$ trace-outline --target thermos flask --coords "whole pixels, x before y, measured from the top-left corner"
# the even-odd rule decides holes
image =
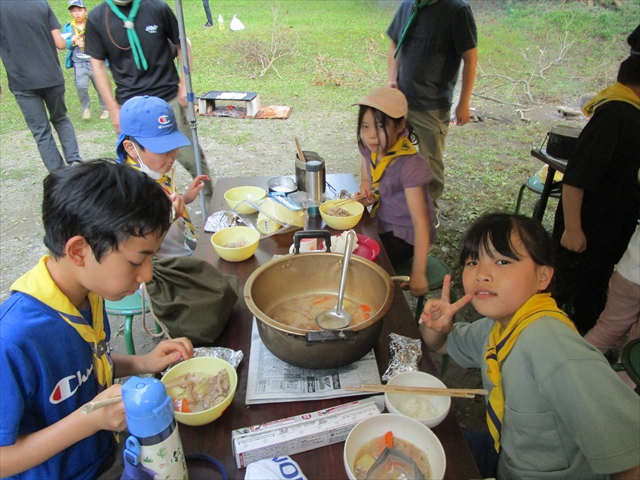
[[[133,376],[122,387],[122,397],[126,413],[127,427],[130,434],[126,441],[123,454],[125,467],[122,479],[136,478],[163,479],[188,479],[186,462],[174,414],[174,408],[172,400],[167,394],[165,386],[159,380],[152,378],[141,378]]]
[[[309,202],[308,210],[309,216],[314,217],[319,216],[319,206],[322,201],[322,196],[324,189],[324,162],[313,160],[306,161],[306,176],[305,178],[306,190]]]

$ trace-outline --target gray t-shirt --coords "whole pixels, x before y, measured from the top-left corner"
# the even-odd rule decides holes
[[[0,56],[7,72],[8,82],[10,90],[32,90],[51,87],[64,84],[64,76],[59,62],[57,50],[51,34],[52,30],[59,29],[61,26],[51,8],[45,0],[0,0]]]
[[[437,2],[420,10],[398,53],[398,87],[406,95],[411,110],[424,110],[443,109],[451,107],[454,87],[456,83],[463,53],[477,46],[477,34],[475,21],[470,7],[462,0],[438,0]],[[403,0],[386,33],[394,43],[398,43],[411,12],[414,0]]]
[[[606,475],[634,467],[640,463],[640,398],[618,378],[600,352],[562,322],[550,317],[544,317],[535,321],[522,331],[509,355],[502,365],[503,386],[505,399],[505,414],[502,424],[498,479],[536,479],[575,480],[605,479]],[[447,352],[456,363],[465,368],[480,368],[484,387],[490,391],[494,386],[486,375],[485,348],[494,320],[485,318],[472,323],[456,323],[446,341]]]

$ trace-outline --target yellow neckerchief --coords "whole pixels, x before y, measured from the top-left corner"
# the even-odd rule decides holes
[[[571,327],[574,331],[578,332],[574,325],[564,312],[559,309],[549,293],[533,295],[513,316],[505,329],[497,320],[489,335],[489,342],[486,348],[485,360],[488,366],[487,375],[494,385],[487,404],[487,421],[497,453],[500,449],[500,433],[504,416],[504,395],[502,385],[501,365],[507,357],[515,344],[519,334],[534,321],[542,317],[549,316],[555,318]]]
[[[381,179],[387,167],[396,159],[401,156],[412,155],[418,153],[415,147],[408,138],[403,136],[399,138],[396,142],[383,157],[379,161],[377,152],[371,152],[370,170],[372,185],[376,192],[379,188]],[[376,200],[371,209],[371,216],[374,217],[380,202],[379,192],[374,194]]]
[[[83,35],[85,34],[86,26],[86,18],[85,21],[85,26],[81,29],[77,27],[77,23],[74,17],[70,23],[76,35]],[[81,52],[84,52],[84,47],[80,48]]]
[[[104,330],[103,299],[91,291],[88,295],[94,325],[89,326],[79,311],[61,291],[52,278],[47,268],[46,264],[51,256],[45,255],[40,260],[36,266],[22,276],[11,285],[11,290],[28,294],[49,307],[57,311],[62,319],[69,325],[76,330],[81,337],[91,346],[94,368],[99,384],[105,388],[111,386],[113,382],[113,368],[110,356],[107,352],[106,343],[106,334]]]
[[[630,88],[618,82],[613,85],[599,92],[592,100],[582,107],[583,113],[588,117],[593,116],[596,108],[605,103],[611,101],[620,101],[628,103],[640,109],[640,99],[636,93]]]
[[[187,209],[185,207],[182,217],[183,222],[184,220],[185,226],[189,229],[191,239],[195,240],[196,238],[195,228],[191,220]],[[165,174],[155,181],[160,184],[169,194],[173,193],[171,190],[171,180],[169,176]],[[141,169],[137,162],[128,155],[127,155],[126,159],[126,163],[138,171],[141,171]]]

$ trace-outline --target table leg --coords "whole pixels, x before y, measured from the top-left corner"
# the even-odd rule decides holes
[[[544,214],[554,181],[554,177],[557,170],[549,165],[548,171],[543,190],[541,194],[539,208],[535,214],[535,218],[541,222],[543,218]]]

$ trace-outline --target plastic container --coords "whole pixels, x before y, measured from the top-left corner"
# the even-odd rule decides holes
[[[225,27],[224,24],[224,20],[222,15],[220,13],[218,16],[218,27],[220,31],[223,31]]]

